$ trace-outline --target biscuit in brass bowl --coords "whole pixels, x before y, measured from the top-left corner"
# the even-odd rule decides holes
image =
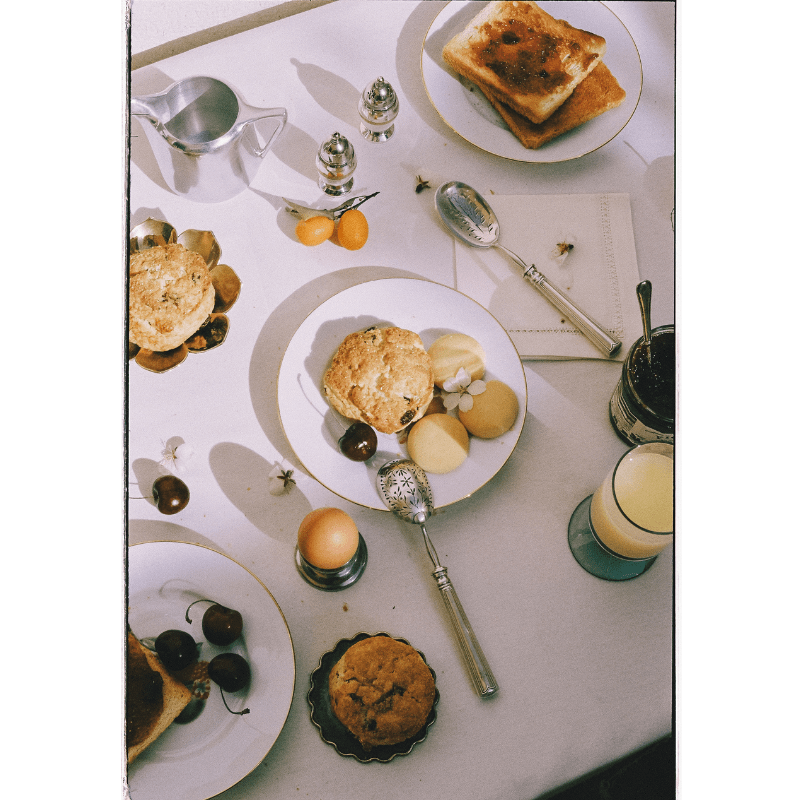
[[[149,218],[132,230],[129,245],[129,270],[130,284],[128,356],[145,369],[156,373],[165,372],[183,362],[190,353],[204,352],[223,344],[230,324],[226,314],[238,298],[242,284],[232,268],[219,262],[222,249],[211,231],[188,230],[178,235],[174,227],[167,222]]]

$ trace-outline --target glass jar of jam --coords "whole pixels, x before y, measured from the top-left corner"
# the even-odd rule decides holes
[[[631,348],[623,365],[621,377],[612,395],[609,406],[610,419],[619,436],[629,443],[635,445],[651,442],[661,442],[674,443],[675,393],[675,337],[673,324],[654,328],[651,334],[650,353],[643,343],[643,337],[637,340]]]

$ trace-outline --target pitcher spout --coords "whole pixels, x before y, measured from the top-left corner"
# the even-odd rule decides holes
[[[132,116],[144,117],[158,127],[163,124],[163,120],[166,112],[166,102],[165,93],[147,96],[131,97],[130,107]]]

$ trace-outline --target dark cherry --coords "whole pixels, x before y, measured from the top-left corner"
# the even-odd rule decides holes
[[[191,635],[184,631],[178,630],[168,630],[161,633],[155,640],[155,649],[163,665],[170,671],[178,671],[196,662],[198,658],[198,647]]]
[[[178,477],[171,475],[161,475],[154,483],[152,488],[153,496],[159,511],[164,514],[171,515],[177,513],[186,507],[189,501],[190,495],[187,485]]]
[[[202,619],[202,626],[203,634],[210,643],[220,646],[228,646],[237,640],[243,632],[243,621],[241,613],[237,611],[210,600],[202,599],[193,602],[187,609],[185,616],[186,621],[190,623],[189,611],[194,604],[201,602],[212,602],[211,606],[207,608]]]
[[[223,689],[228,692],[236,692],[246,687],[250,683],[251,671],[248,663],[239,653],[225,652],[216,656],[208,663],[208,676]]]
[[[348,459],[359,462],[365,461],[375,454],[378,442],[375,430],[364,422],[359,421],[352,424],[339,440],[338,444],[340,450]]]
[[[213,644],[221,646],[230,645],[238,639],[242,633],[243,627],[243,621],[241,613],[233,609],[228,608],[219,604],[215,604],[209,607],[204,614],[202,622],[203,633],[207,640]]]

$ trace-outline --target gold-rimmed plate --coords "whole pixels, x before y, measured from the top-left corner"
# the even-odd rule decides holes
[[[226,710],[218,687],[214,685],[202,713],[189,724],[173,724],[127,768],[131,796],[137,800],[207,800],[239,782],[265,758],[280,734],[290,709],[295,685],[295,660],[291,636],[282,611],[265,585],[245,568],[223,554],[204,546],[174,542],[149,542],[129,547],[128,604],[128,625],[139,639],[156,637],[166,629],[187,630],[201,646],[200,658],[207,661],[222,650],[234,650],[247,659],[251,669],[251,681],[247,690],[226,696],[233,710],[250,709],[248,715],[233,715]],[[208,598],[241,612],[244,626],[241,640],[224,649],[207,643],[202,632],[203,605],[195,606],[191,625],[184,620],[187,607],[194,601]]]
[[[567,2],[562,0],[542,1],[537,4],[556,19],[563,19],[575,27],[603,36],[608,44],[603,60],[627,94],[621,105],[560,136],[536,150],[525,148],[478,88],[470,81],[458,75],[442,58],[442,49],[450,39],[464,29],[487,3],[483,2],[464,2],[454,0],[444,7],[430,26],[422,46],[421,65],[423,81],[432,104],[447,125],[465,140],[485,151],[512,160],[536,163],[553,163],[579,158],[607,144],[626,126],[636,109],[641,94],[643,75],[640,55],[632,37],[620,19],[601,2]]]
[[[427,349],[442,335],[455,332],[469,334],[483,346],[486,356],[486,380],[497,379],[512,387],[520,407],[514,426],[499,438],[488,440],[471,437],[470,451],[465,461],[450,473],[428,475],[437,509],[468,497],[491,480],[510,457],[522,431],[526,415],[527,391],[524,369],[516,349],[504,328],[485,308],[467,296],[447,286],[428,281],[409,278],[391,278],[365,282],[346,289],[321,304],[301,324],[288,345],[279,370],[277,395],[279,416],[286,438],[304,469],[329,490],[350,501],[369,508],[388,510],[376,487],[377,470],[387,461],[409,455],[397,434],[378,434],[378,450],[367,462],[351,462],[339,451],[338,441],[351,422],[340,416],[327,403],[322,385],[323,376],[341,341],[349,334],[373,326],[398,326],[418,333]]]

